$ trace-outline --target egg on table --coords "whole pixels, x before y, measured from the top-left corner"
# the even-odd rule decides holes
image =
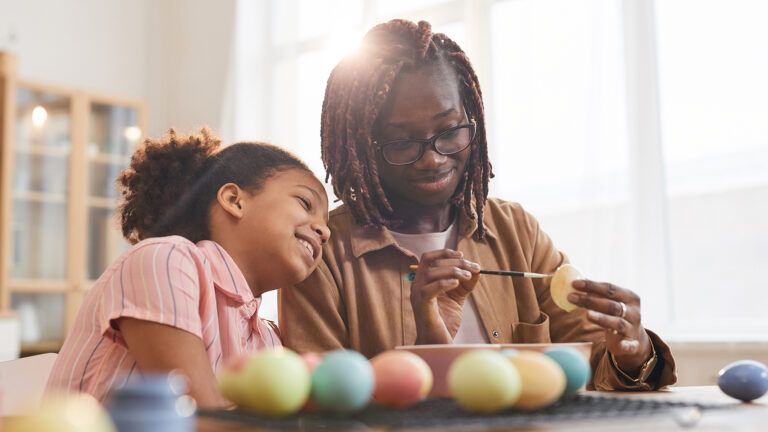
[[[234,361],[219,373],[219,385],[223,395],[239,406],[264,415],[279,416],[290,414],[296,412],[306,403],[310,390],[310,373],[303,359],[296,353],[287,349],[279,348],[265,350],[244,356]]]
[[[7,432],[49,431],[66,432],[115,432],[116,428],[107,412],[97,400],[89,395],[73,393],[49,396],[43,399],[38,409],[28,415],[16,417],[9,417],[4,425]]]
[[[521,377],[514,365],[496,351],[479,349],[462,353],[450,366],[447,378],[450,391],[453,397],[460,406],[468,411],[484,413],[491,413],[510,408],[517,401],[521,394]]]
[[[519,398],[512,408],[529,411],[545,407],[557,401],[563,394],[566,388],[566,376],[563,370],[555,360],[541,353],[532,351],[503,350],[501,353],[509,362],[515,366],[520,375],[522,391]]]
[[[557,362],[565,374],[566,380],[566,386],[564,392],[564,396],[568,396],[576,393],[585,387],[591,376],[591,366],[585,357],[578,351],[569,347],[557,347],[548,349],[542,353]]]
[[[432,388],[433,379],[431,370],[422,358],[408,351],[393,351],[384,352],[373,358],[370,362],[373,368],[375,381],[373,399],[382,405],[401,408],[413,405],[424,399]]]
[[[326,354],[320,363],[314,370],[312,374],[312,386],[311,393],[313,401],[319,409],[336,413],[350,413],[364,408],[370,401],[374,386],[374,377],[373,370],[368,360],[361,354],[355,351],[339,349]]]
[[[768,368],[765,364],[751,360],[741,360],[729,364],[719,371],[718,378],[718,386],[724,393],[734,398],[747,402],[760,398],[768,392]]]

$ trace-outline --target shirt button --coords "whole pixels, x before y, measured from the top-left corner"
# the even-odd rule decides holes
[[[494,329],[492,332],[492,335],[494,338],[498,338],[499,337],[499,333],[498,330]]]

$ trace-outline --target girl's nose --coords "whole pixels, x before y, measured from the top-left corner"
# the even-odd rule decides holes
[[[325,223],[320,224],[313,224],[312,228],[314,232],[318,234],[321,244],[325,244],[329,240],[330,234],[330,230]]]

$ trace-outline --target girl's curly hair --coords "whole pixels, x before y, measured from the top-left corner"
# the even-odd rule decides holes
[[[299,158],[276,146],[260,142],[244,142],[221,148],[221,140],[207,128],[202,128],[198,134],[190,135],[178,134],[173,128],[161,139],[146,138],[132,156],[130,166],[119,175],[116,182],[121,198],[118,212],[124,237],[133,244],[146,238],[173,235],[179,235],[195,242],[210,238],[209,219],[210,208],[221,185],[232,183],[251,191],[258,191],[270,177],[279,172],[291,169],[299,169],[312,172]]]

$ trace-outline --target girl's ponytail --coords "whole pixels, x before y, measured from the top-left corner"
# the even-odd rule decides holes
[[[160,232],[169,215],[183,211],[185,197],[190,197],[190,189],[194,187],[222,142],[208,129],[204,127],[199,134],[189,136],[177,133],[173,128],[161,139],[146,139],[133,155],[129,167],[121,173],[117,180],[117,186],[122,196],[122,202],[118,210],[124,237],[133,244],[147,237],[171,234]],[[196,222],[193,214],[176,222],[173,233],[187,237],[192,237]]]
[[[122,201],[118,210],[124,237],[134,244],[146,238],[174,235],[179,235],[195,242],[210,238],[209,219],[210,208],[220,187],[228,183],[233,183],[252,192],[259,190],[268,178],[283,170],[298,169],[311,172],[301,160],[285,150],[270,144],[258,142],[246,142],[234,144],[220,149],[221,142],[208,128],[203,128],[198,135],[181,135],[171,129],[166,136],[158,140],[146,139],[133,155],[130,165],[117,179],[117,186],[122,196]]]

